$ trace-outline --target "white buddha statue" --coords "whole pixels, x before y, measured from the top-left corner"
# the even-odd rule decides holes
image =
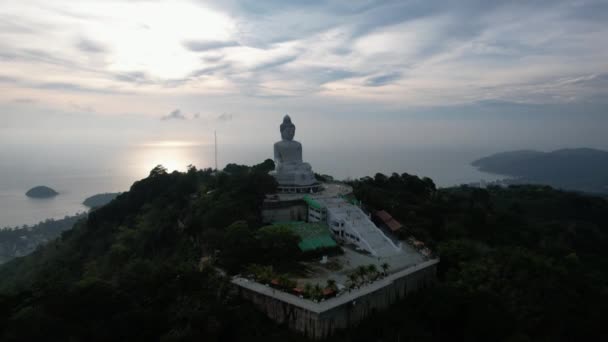
[[[307,186],[315,184],[316,180],[314,174],[310,165],[302,160],[302,144],[293,140],[295,133],[295,126],[291,121],[290,117],[286,115],[283,120],[283,122],[280,126],[282,140],[274,144],[274,152],[275,170],[272,174],[281,186]]]

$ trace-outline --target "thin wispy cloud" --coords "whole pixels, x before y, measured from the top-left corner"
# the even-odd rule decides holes
[[[339,103],[389,111],[399,108],[418,108],[428,106],[457,106],[493,100],[529,104],[551,104],[601,102],[608,94],[607,73],[608,5],[603,1],[521,1],[505,3],[490,1],[410,1],[396,0],[374,1],[278,1],[232,0],[209,2],[194,0],[171,1],[85,0],[79,2],[31,0],[5,3],[0,18],[0,82],[11,85],[11,91],[0,95],[0,100],[8,102],[15,98],[39,98],[53,106],[61,102],[53,98],[59,90],[74,98],[86,97],[82,103],[92,103],[100,115],[134,111],[158,119],[157,106],[179,106],[189,113],[201,110],[206,112],[270,110],[280,98],[291,108],[310,110],[318,103]],[[108,94],[124,95],[121,106],[108,104]],[[226,101],[214,108],[204,108],[205,104]]]
[[[365,83],[366,85],[376,87],[386,85],[391,83],[401,78],[401,73],[397,72],[393,73],[389,73],[376,76],[368,78]]]
[[[77,42],[76,47],[83,52],[88,53],[103,53],[107,52],[107,49],[101,43],[91,40],[82,38]]]
[[[230,47],[240,46],[239,42],[233,41],[185,41],[183,43],[184,47],[191,51],[196,52],[205,52],[211,50],[215,50]]]
[[[222,122],[228,122],[232,120],[233,119],[233,115],[229,113],[222,113],[217,117],[217,121]]]
[[[171,112],[161,117],[161,120],[165,121],[170,120],[186,120],[186,118],[180,109],[176,109]]]

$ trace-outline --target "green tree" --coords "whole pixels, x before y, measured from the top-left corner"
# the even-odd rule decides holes
[[[381,264],[381,268],[384,275],[387,275],[388,270],[390,267],[390,265],[386,262],[385,262]]]
[[[160,165],[155,166],[150,172],[149,177],[156,177],[160,176],[167,175],[167,169],[163,166],[159,164]]]
[[[337,284],[335,280],[333,279],[328,279],[326,283],[326,287],[334,291],[337,291]]]
[[[374,264],[369,264],[367,267],[367,273],[369,277],[374,278],[377,276],[378,272],[377,266]]]

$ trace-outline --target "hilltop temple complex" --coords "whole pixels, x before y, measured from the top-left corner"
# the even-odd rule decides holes
[[[295,288],[278,288],[275,282],[265,284],[248,277],[236,276],[231,282],[237,286],[242,297],[251,301],[270,318],[312,338],[318,339],[327,337],[336,330],[350,327],[377,310],[384,309],[410,292],[434,282],[437,261],[428,250],[424,251],[391,235],[392,226],[379,227],[371,219],[371,215],[354,196],[352,188],[347,184],[340,182],[321,182],[317,180],[310,164],[303,161],[302,144],[294,139],[296,126],[286,114],[280,126],[281,140],[274,144],[275,169],[270,174],[276,179],[278,186],[276,193],[266,195],[262,210],[262,216],[265,223],[288,229],[300,237],[299,247],[303,253],[324,254],[318,262],[302,262],[308,273],[305,277],[299,276],[290,280],[297,284]],[[325,288],[322,300],[306,298],[301,290],[307,286],[330,283],[335,281],[335,289]],[[354,286],[353,274],[364,268],[382,270],[373,280]]]

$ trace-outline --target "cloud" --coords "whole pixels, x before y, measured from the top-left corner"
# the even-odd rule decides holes
[[[365,81],[365,85],[373,87],[383,86],[391,83],[401,78],[401,73],[399,72],[392,72],[394,73],[389,73],[369,78]]]
[[[75,103],[70,103],[70,106],[77,111],[82,112],[84,112],[95,113],[96,111],[92,106],[88,105],[83,105]]]
[[[22,104],[30,104],[35,103],[38,101],[32,98],[16,98],[11,102]]]
[[[93,97],[99,94],[132,94],[168,105],[175,96],[226,97],[240,106],[271,106],[273,98],[288,102],[292,106],[309,106],[317,100],[317,96],[361,105],[373,103],[387,108],[435,104],[446,105],[473,103],[487,99],[532,103],[562,103],[570,101],[596,101],[608,91],[605,38],[608,34],[608,6],[600,1],[517,1],[506,4],[489,1],[468,0],[443,2],[388,0],[375,1],[321,0],[282,1],[232,0],[211,3],[199,1],[179,2],[168,7],[160,1],[139,1],[116,0],[124,11],[115,11],[115,5],[73,8],[74,12],[61,11],[70,0],[57,0],[56,8],[39,9],[44,0],[32,0],[19,4],[7,4],[0,15],[0,31],[4,32],[0,45],[0,61],[4,68],[0,81],[47,98],[58,95],[50,91],[66,91],[71,96]],[[4,99],[33,96],[14,91]],[[99,111],[100,106],[87,98],[78,103],[93,103]],[[169,23],[164,16],[179,18]],[[145,106],[132,102],[125,107]]]
[[[224,58],[224,55],[208,55],[202,57],[201,60],[206,63],[216,63],[220,61]]]
[[[0,83],[15,83],[19,81],[16,78],[7,76],[0,75]]]
[[[133,71],[129,72],[122,72],[114,74],[114,78],[119,81],[124,82],[139,84],[151,83],[153,82],[149,76],[145,72],[141,71]]]
[[[103,53],[107,52],[107,49],[100,43],[87,39],[82,38],[77,42],[76,47],[81,51],[87,53],[92,53],[94,54]]]
[[[191,41],[186,41],[181,44],[187,49],[194,52],[205,52],[211,50],[215,50],[230,47],[235,47],[241,45],[235,41],[215,41],[201,40],[203,41],[189,40]]]
[[[233,119],[233,115],[229,113],[222,113],[215,119],[220,122],[228,122],[232,120]]]
[[[38,33],[37,28],[33,27],[32,22],[24,22],[8,15],[0,15],[0,32],[6,33],[23,34],[31,34]]]
[[[299,57],[296,55],[292,55],[290,56],[284,56],[274,59],[270,61],[259,64],[252,69],[255,71],[261,71],[263,70],[275,68],[283,65],[288,64],[296,60]]]
[[[63,91],[81,93],[87,93],[110,94],[128,94],[131,92],[107,87],[100,88],[96,87],[92,87],[81,85],[77,83],[65,82],[54,82],[32,83],[27,83],[23,82],[22,85],[28,87],[47,90],[58,91]]]
[[[80,69],[74,61],[54,55],[49,52],[40,49],[24,48],[16,48],[14,49],[4,49],[0,50],[0,59],[8,61],[20,62],[43,63]]]
[[[230,63],[225,63],[221,64],[204,68],[193,71],[190,74],[191,77],[197,77],[204,76],[213,75],[219,71],[228,69],[232,66],[231,65]]]
[[[180,109],[176,109],[166,115],[161,117],[161,120],[165,121],[168,120],[185,120],[186,118],[182,113]]]

